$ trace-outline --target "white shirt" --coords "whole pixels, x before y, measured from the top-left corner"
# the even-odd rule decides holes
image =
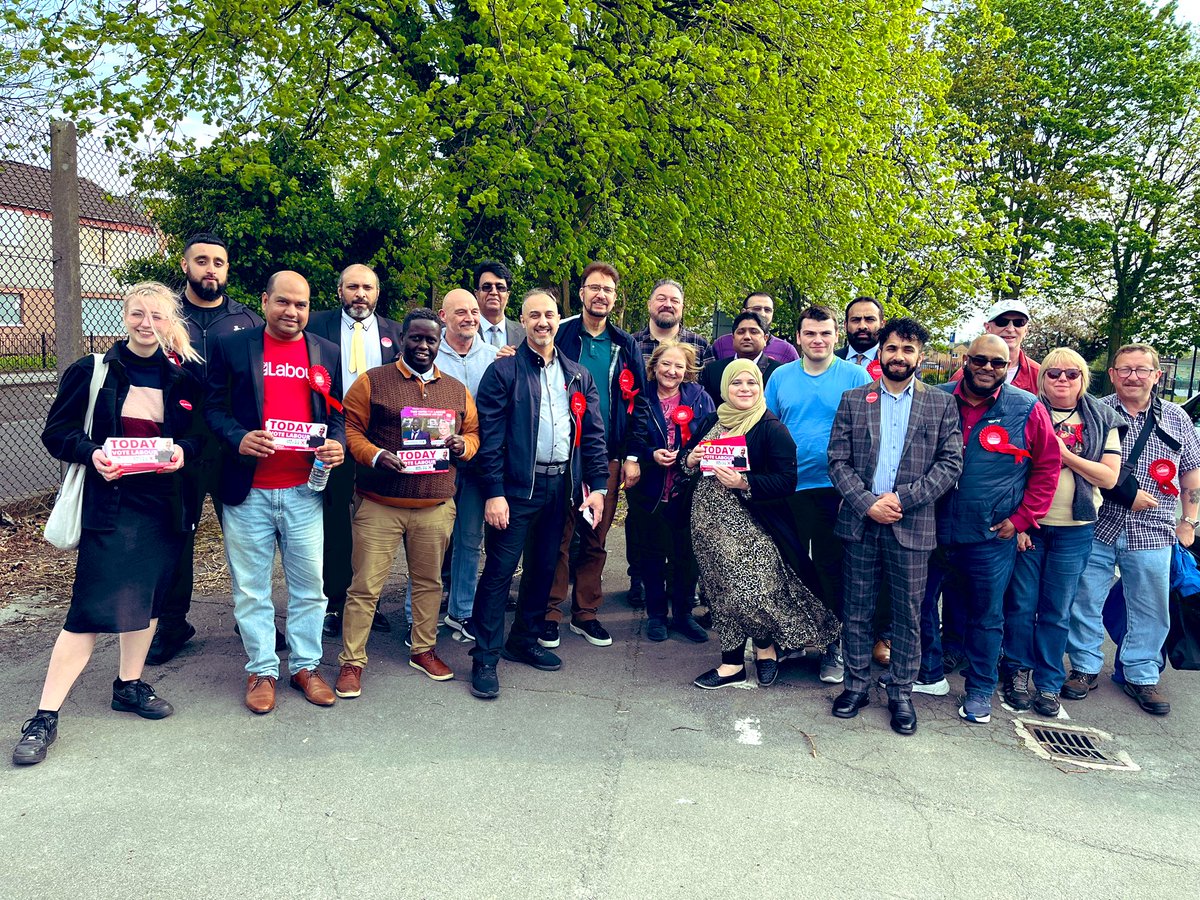
[[[350,373],[351,353],[355,320],[343,310],[341,316],[341,337],[340,341],[343,397],[346,394],[360,373]],[[376,317],[373,313],[361,322],[363,327],[362,338],[364,345],[367,370],[382,365],[382,354]]]

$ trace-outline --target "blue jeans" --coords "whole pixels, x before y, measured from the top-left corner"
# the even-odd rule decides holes
[[[272,599],[272,570],[277,543],[281,552],[288,593],[285,633],[289,651],[289,673],[319,666],[322,652],[321,631],[327,602],[322,590],[323,531],[322,498],[304,484],[286,489],[252,489],[243,504],[224,506],[222,522],[224,528],[226,554],[232,578],[234,613],[248,658],[247,673],[279,677],[279,658],[275,650],[275,609]]]
[[[963,648],[967,661],[965,684],[967,694],[973,697],[990,698],[996,687],[998,679],[998,666],[1004,627],[1004,598],[1013,570],[1017,554],[1015,539],[1005,540],[996,538],[982,542],[952,545],[947,548],[948,571],[944,583],[945,603],[956,602],[964,614]]]
[[[1157,684],[1163,664],[1162,648],[1169,631],[1169,589],[1172,546],[1148,550],[1128,550],[1126,535],[1121,533],[1114,546],[1095,540],[1071,608],[1067,651],[1072,667],[1080,672],[1095,674],[1101,671],[1103,664],[1101,649],[1104,638],[1103,611],[1119,566],[1125,601],[1125,634],[1120,638],[1119,660],[1123,667],[1125,680],[1133,684]]]
[[[456,619],[461,620],[472,615],[474,600],[479,574],[478,566],[484,539],[484,511],[485,499],[481,490],[475,481],[459,470],[459,484],[456,502],[457,512],[452,535],[452,548],[448,613]]]
[[[1093,544],[1094,523],[1075,526],[1043,526],[1031,534],[1032,548],[1017,554],[1011,582],[1005,600],[1003,652],[1005,672],[1032,668],[1034,682],[1038,690],[1058,694],[1066,678],[1063,658],[1067,643],[1071,601],[1077,590]]]

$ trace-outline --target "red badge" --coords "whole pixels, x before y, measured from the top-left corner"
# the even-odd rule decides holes
[[[1009,432],[1002,427],[997,425],[989,425],[980,430],[979,439],[981,444],[986,450],[1013,455],[1015,464],[1019,463],[1022,459],[1031,458],[1031,454],[1027,450],[1015,447],[1011,444]]]
[[[380,341],[382,346],[389,348],[393,346],[393,342],[391,338],[386,336],[383,336]]]
[[[182,399],[179,401],[179,405],[186,410],[190,411],[194,410],[192,404],[186,400]]]
[[[570,407],[575,423],[575,438],[574,443],[576,447],[580,446],[583,421],[583,415],[586,408],[586,396],[581,392],[575,392],[570,399]]]
[[[867,403],[873,403],[877,402],[879,398],[879,394],[874,391],[870,391],[865,395],[865,399]]]
[[[1149,474],[1157,483],[1161,492],[1169,496],[1179,496],[1179,490],[1173,483],[1177,470],[1176,465],[1169,460],[1160,458],[1151,462],[1148,467]]]
[[[331,396],[332,379],[328,371],[322,365],[310,366],[308,379],[310,387],[322,395],[325,400],[327,407],[331,407],[339,412],[343,410],[341,403]]]
[[[681,434],[681,445],[690,441],[691,434],[689,426],[694,418],[694,412],[691,407],[684,405],[680,405],[674,411],[671,416],[672,422],[679,426]]]
[[[628,401],[627,414],[632,415],[634,406],[634,399],[640,391],[633,389],[635,381],[634,375],[630,369],[626,368],[620,373],[618,381],[621,391],[623,400]]]
[[[866,368],[868,373],[872,378],[877,380],[880,379],[883,373],[882,367],[877,359],[871,361]]]

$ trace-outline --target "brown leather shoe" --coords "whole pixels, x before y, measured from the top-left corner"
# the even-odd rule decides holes
[[[431,649],[422,653],[410,656],[409,665],[422,671],[430,678],[436,681],[443,681],[452,679],[454,675],[453,671],[436,655],[435,651]]]
[[[246,707],[256,714],[265,714],[275,709],[275,692],[276,678],[272,676],[251,674],[248,678],[245,700]]]
[[[317,669],[304,669],[291,676],[290,685],[303,692],[307,700],[315,705],[326,706],[331,706],[337,701],[332,689],[322,678]]]
[[[335,686],[335,692],[338,698],[358,698],[361,693],[361,677],[363,668],[352,664],[342,664]]]
[[[891,659],[891,639],[880,639],[875,644],[873,650],[873,658],[875,662],[884,667],[889,667]]]

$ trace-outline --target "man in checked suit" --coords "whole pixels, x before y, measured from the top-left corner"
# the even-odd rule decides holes
[[[886,323],[879,335],[881,378],[843,393],[833,424],[828,450],[830,479],[843,498],[836,524],[836,534],[844,543],[844,621],[845,689],[833,703],[833,716],[852,719],[868,701],[874,613],[882,573],[889,586],[893,609],[892,649],[887,690],[892,729],[905,736],[915,733],[917,722],[910,695],[921,659],[920,618],[930,554],[936,545],[935,502],[953,486],[962,468],[962,443],[959,419],[953,398],[942,391],[928,389],[916,376],[929,333],[914,319],[902,318]]]

